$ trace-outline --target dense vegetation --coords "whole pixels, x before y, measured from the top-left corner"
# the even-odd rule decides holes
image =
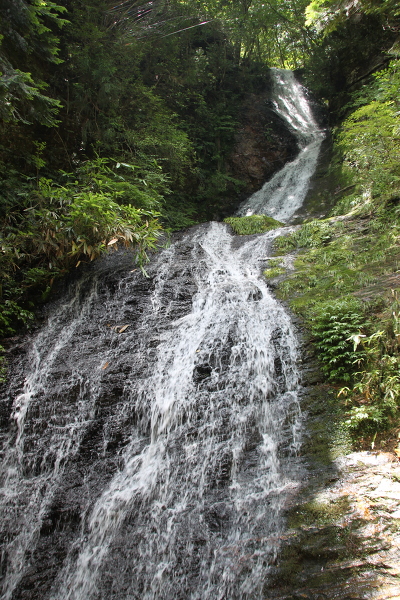
[[[116,4],[107,0],[4,0],[0,7],[0,247],[0,336],[11,336],[32,322],[35,307],[48,298],[55,280],[74,267],[122,244],[134,247],[139,264],[144,268],[148,252],[156,247],[161,228],[179,229],[209,218],[228,205],[227,199],[238,195],[243,183],[229,169],[227,159],[233,147],[242,102],[251,91],[264,90],[271,65],[295,69],[326,108],[334,131],[334,159],[326,179],[331,186],[323,192],[337,203],[330,219],[308,223],[279,242],[279,252],[297,251],[296,270],[281,285],[281,293],[309,321],[327,378],[336,383],[349,411],[349,424],[358,435],[371,434],[395,424],[399,401],[399,311],[396,293],[390,290],[397,288],[400,173],[398,160],[400,133],[398,90],[400,82],[398,37],[400,13],[396,1],[361,0],[355,3],[332,0],[237,0],[154,0],[148,3],[126,0]],[[229,221],[241,233],[250,233],[271,226],[256,215],[253,221]],[[265,274],[274,278],[286,271],[277,258]]]

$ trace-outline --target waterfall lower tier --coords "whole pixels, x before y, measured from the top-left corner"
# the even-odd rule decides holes
[[[12,388],[14,424],[3,449],[1,512],[3,551],[3,600],[188,600],[239,600],[263,598],[262,588],[277,554],[282,526],[282,509],[302,478],[296,455],[300,441],[301,419],[297,396],[298,383],[296,339],[288,316],[260,277],[260,262],[267,254],[276,231],[245,240],[232,237],[226,225],[213,223],[195,229],[158,255],[150,267],[148,281],[128,264],[131,257],[117,254],[105,258],[52,309],[48,324],[34,339],[26,360],[20,363],[26,377],[23,385],[15,380]]]

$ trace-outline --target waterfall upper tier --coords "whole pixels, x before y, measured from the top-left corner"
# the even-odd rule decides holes
[[[272,69],[273,82],[272,99],[275,110],[285,121],[290,129],[295,133],[299,149],[299,153],[295,159],[287,164],[279,171],[259,190],[242,203],[237,212],[237,216],[246,216],[256,214],[265,214],[285,223],[290,221],[297,210],[301,208],[309,188],[310,180],[315,171],[322,142],[326,133],[319,127],[313,115],[303,87],[295,78],[293,72],[280,69]]]

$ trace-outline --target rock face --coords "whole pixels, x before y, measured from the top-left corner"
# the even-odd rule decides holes
[[[263,183],[267,180],[287,162],[295,157],[298,152],[296,138],[288,129],[283,120],[274,112],[269,99],[269,91],[262,94],[252,94],[248,97],[243,106],[240,125],[236,134],[236,142],[233,152],[228,161],[228,168],[233,177],[244,180],[246,186],[242,193],[240,200],[262,187]]]
[[[373,598],[378,599],[400,598],[400,566],[399,562],[400,550],[400,464],[390,454],[366,452],[350,453],[336,462],[338,479],[319,491],[304,496],[303,502],[292,508],[289,517],[289,525],[279,571],[268,587],[267,597],[276,600],[289,600],[300,598],[315,600],[334,598],[340,600]]]

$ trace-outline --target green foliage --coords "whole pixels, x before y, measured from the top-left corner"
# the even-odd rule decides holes
[[[355,375],[356,380],[352,388],[343,388],[340,393],[346,396],[349,407],[347,426],[357,434],[371,434],[377,431],[388,428],[394,423],[397,416],[400,404],[400,321],[399,302],[396,294],[392,291],[393,300],[381,317],[380,325],[384,327],[367,336],[353,336],[354,348],[363,350],[363,358],[360,364],[361,368]]]
[[[314,44],[312,50],[305,60],[304,82],[326,105],[329,111],[331,125],[338,125],[349,113],[350,90],[354,93],[364,84],[369,83],[368,74],[388,64],[388,53],[393,52],[398,24],[393,22],[390,26],[388,17],[378,11],[366,10],[366,3],[384,6],[385,2],[377,3],[372,0],[361,0],[355,3],[332,0],[315,0],[308,6],[313,15],[308,24],[312,32]]]
[[[400,254],[397,244],[400,222],[398,209],[392,207],[390,196],[387,201],[374,204],[371,200],[365,208],[366,213],[356,213],[352,220],[339,220],[331,219],[319,222],[315,221],[304,225],[294,233],[284,238],[278,238],[275,242],[278,254],[303,248],[297,255],[295,262],[296,270],[280,285],[280,295],[290,300],[292,307],[305,315],[316,305],[328,298],[335,299],[361,290],[376,283],[377,275],[389,276],[398,269]],[[357,220],[357,214],[370,216],[371,210],[374,214],[368,222]]]
[[[117,175],[117,171],[122,165],[117,162],[113,171],[109,166],[110,160],[98,158],[92,161],[87,161],[75,171],[74,176],[65,174],[66,183],[60,185],[49,179],[40,178],[38,188],[26,201],[28,205],[23,218],[26,226],[22,228],[15,215],[11,216],[18,227],[11,227],[11,233],[3,239],[19,243],[22,253],[26,256],[29,248],[33,246],[35,255],[38,251],[49,260],[49,264],[60,264],[61,268],[69,265],[71,258],[83,256],[92,260],[101,254],[107,246],[114,246],[120,243],[127,246],[136,245],[138,249],[138,259],[141,264],[147,259],[146,250],[155,247],[157,232],[160,228],[157,221],[158,213],[151,210],[159,204],[152,194],[139,193],[138,187],[127,178]],[[146,208],[136,208],[130,203],[132,199],[137,200]],[[124,164],[127,169],[132,169],[132,165]]]
[[[263,275],[268,279],[272,279],[284,274],[287,271],[283,268],[279,267],[272,267],[263,271]]]
[[[184,200],[175,194],[174,197],[169,197],[165,203],[160,217],[163,224],[169,231],[178,231],[192,226],[206,219],[199,213],[199,207],[196,203],[185,198]]]
[[[372,85],[366,87],[355,96],[355,104],[363,104],[351,113],[344,122],[338,137],[338,146],[343,154],[345,166],[353,172],[360,180],[365,191],[369,191],[373,194],[384,193],[389,189],[400,188],[400,167],[397,158],[400,151],[400,123],[398,95],[398,91],[400,84],[400,60],[396,60],[391,63],[390,68],[376,74]]]
[[[79,185],[88,190],[113,197],[122,205],[127,205],[131,204],[138,208],[149,210],[157,210],[161,208],[164,199],[163,195],[169,193],[168,178],[162,173],[162,169],[155,159],[138,161],[139,164],[133,164],[112,160],[108,158],[98,156],[94,159],[84,161],[78,165],[72,174],[63,174],[70,182],[77,180]]]
[[[378,431],[387,430],[398,422],[399,376],[399,365],[398,305],[387,303],[385,296],[388,283],[399,268],[400,254],[398,243],[400,224],[400,215],[393,198],[389,196],[385,201],[380,197],[369,199],[367,212],[353,214],[353,218],[340,221],[329,220],[307,226],[305,232],[300,229],[279,245],[299,252],[295,262],[296,271],[288,276],[279,286],[280,295],[289,300],[291,307],[305,317],[313,333],[324,373],[332,381],[346,381],[348,386],[341,391],[340,397],[345,397],[347,416],[346,425],[355,437],[370,436]],[[363,305],[354,297],[354,293],[369,300]],[[328,243],[325,235],[328,223],[331,239]],[[297,243],[302,243],[303,249],[298,248]]]
[[[272,218],[265,215],[250,215],[252,216],[238,217],[229,217],[224,219],[224,222],[230,225],[236,234],[241,235],[247,235],[264,233],[264,232],[284,226],[284,224]]]
[[[137,27],[128,34],[124,23],[118,31],[101,24],[101,8],[77,2],[80,10],[74,9],[70,17],[75,29],[69,30],[72,48],[76,49],[68,63],[67,79],[73,83],[68,86],[69,112],[81,125],[81,138],[85,152],[89,153],[93,143],[101,154],[118,156],[123,161],[139,166],[146,172],[142,180],[164,178],[165,188],[160,193],[164,198],[161,209],[165,222],[174,229],[195,222],[213,212],[220,199],[230,196],[237,186],[237,182],[226,171],[225,160],[234,143],[234,134],[244,85],[233,58],[230,45],[217,22],[191,31],[184,35],[138,41],[133,34]],[[163,4],[156,9],[177,12],[172,17],[180,19],[181,8]],[[158,172],[153,166],[155,161],[160,168]]]
[[[279,276],[284,274],[287,270],[283,267],[282,260],[280,259],[269,259],[268,262],[268,268],[263,271],[263,275],[268,279],[272,279]]]
[[[2,292],[3,298],[0,325],[0,335],[12,335],[18,327],[29,325],[31,314],[23,307],[29,299],[46,298],[54,279],[82,261],[95,259],[108,249],[113,249],[121,245],[135,248],[137,261],[141,267],[148,259],[147,252],[156,248],[160,227],[158,220],[159,213],[153,209],[160,204],[149,187],[149,194],[142,193],[129,177],[134,171],[132,165],[117,163],[108,159],[97,158],[80,165],[73,175],[60,174],[63,184],[48,178],[40,178],[38,184],[25,189],[23,204],[6,212],[0,232],[0,273],[3,283]],[[139,198],[145,208],[133,206],[130,200]],[[128,174],[125,178],[118,174],[124,168]]]
[[[356,18],[363,14],[371,14],[380,16],[388,24],[394,25],[400,15],[400,11],[396,0],[386,0],[378,3],[373,0],[362,0],[354,4],[348,0],[343,2],[338,0],[313,0],[307,7],[305,13],[307,18],[306,25],[314,25],[326,35],[338,29],[347,19]]]
[[[311,322],[311,330],[314,337],[314,342],[319,352],[318,357],[322,364],[322,369],[330,381],[351,381],[356,365],[361,359],[362,355],[353,346],[351,336],[358,334],[361,329],[365,324],[365,319],[360,302],[351,296],[339,300],[321,304],[314,310]]]
[[[36,121],[50,127],[57,123],[56,116],[61,105],[59,100],[43,93],[49,86],[40,78],[40,69],[38,63],[44,61],[56,64],[61,61],[58,57],[59,49],[59,39],[54,34],[52,30],[55,26],[59,28],[69,22],[59,16],[67,9],[49,0],[33,0],[29,2],[22,0],[4,0],[0,8],[0,117],[5,121],[22,122],[26,124]]]
[[[0,313],[0,335],[3,337],[15,334],[18,329],[29,327],[33,323],[34,316],[32,312],[22,308],[14,301],[10,300],[6,300],[0,303],[1,312]],[[0,359],[0,381],[2,374],[2,359]],[[1,353],[1,346],[0,351]]]
[[[267,62],[272,65],[287,68],[296,68],[303,64],[304,54],[309,49],[312,42],[311,35],[305,24],[305,16],[304,12],[307,2],[300,0],[291,0],[285,3],[278,0],[272,0],[266,3],[261,0],[243,0],[230,3],[224,2],[204,3],[207,13],[213,18],[218,17],[221,21],[225,31],[231,39],[236,51],[237,60],[245,60],[254,59]]]
[[[318,247],[326,244],[330,242],[332,238],[332,223],[328,221],[313,220],[305,223],[295,231],[287,235],[277,238],[274,245],[276,251],[279,252],[285,253],[296,248],[309,248]]]
[[[56,116],[61,105],[59,100],[48,97],[42,93],[47,86],[42,82],[35,82],[30,73],[24,73],[17,69],[10,71],[3,71],[0,77],[0,118],[7,122],[14,121],[20,121],[25,124],[29,124],[35,121],[50,127],[57,123]]]

